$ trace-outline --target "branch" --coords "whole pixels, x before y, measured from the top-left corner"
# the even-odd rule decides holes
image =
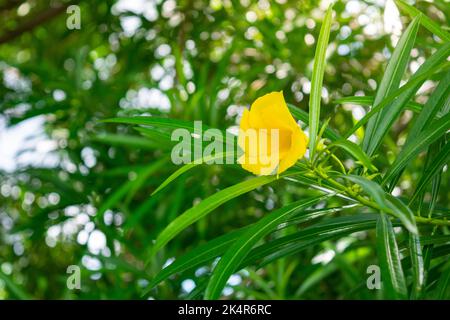
[[[66,11],[67,7],[74,4],[78,3],[80,1],[72,1],[65,4],[61,4],[60,6],[51,8],[40,13],[34,19],[23,24],[19,27],[15,29],[10,32],[0,36],[0,45],[8,42],[18,37],[24,33],[31,31],[35,28],[42,24],[46,23],[46,22],[51,20]]]
[[[6,11],[10,10],[14,8],[25,1],[21,0],[9,0],[4,4],[0,6],[0,12],[5,11]]]

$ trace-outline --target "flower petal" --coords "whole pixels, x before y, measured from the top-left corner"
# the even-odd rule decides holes
[[[256,175],[271,175],[275,173],[276,168],[278,164],[278,162],[272,162],[268,164],[262,164],[259,159],[251,158],[246,155],[243,155],[238,159],[238,163],[240,163],[243,169],[244,169]]]
[[[278,168],[278,174],[282,173],[297,162],[297,160],[303,157],[306,151],[307,141],[306,137],[302,130],[298,126],[297,129],[292,132],[291,143],[291,147],[289,151],[285,157],[282,157]]]
[[[299,158],[303,157],[306,151],[307,140],[305,135],[290,113],[283,96],[283,92],[272,92],[257,99],[252,105],[250,110],[245,109],[241,120],[238,140],[238,144],[243,152],[238,161],[244,169],[258,175],[268,175],[283,172],[296,163]],[[277,129],[276,133],[272,130]]]
[[[257,99],[252,105],[250,111],[250,123],[252,127],[265,128],[293,129],[292,128],[298,125],[290,113],[286,103],[284,99],[282,91],[279,92],[273,92],[265,95]]]

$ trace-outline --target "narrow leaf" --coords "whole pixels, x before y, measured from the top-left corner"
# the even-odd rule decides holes
[[[25,290],[14,282],[13,280],[0,269],[0,279],[4,282],[6,286],[12,294],[12,296],[18,299],[24,300],[28,300],[31,299],[31,298]]]
[[[373,181],[369,180],[365,177],[353,175],[339,175],[342,177],[349,180],[354,182],[361,186],[365,192],[371,196],[379,206],[381,210],[386,213],[390,213],[399,219],[408,230],[412,233],[417,234],[418,232],[413,212],[400,200],[385,192],[380,185]]]
[[[424,262],[422,254],[422,250],[419,236],[414,234],[409,234],[409,246],[412,268],[413,274],[413,278],[412,297],[416,299],[421,295],[423,284],[424,286],[425,277]]]
[[[443,66],[437,66],[432,68],[428,71],[421,74],[415,74],[411,77],[409,81],[401,87],[393,92],[380,103],[374,107],[344,135],[345,140],[346,139],[356,132],[359,128],[367,123],[371,118],[401,95],[429,78],[438,72],[446,71],[450,68],[450,63],[447,63]]]
[[[450,84],[450,72],[447,72],[444,77],[440,80],[439,84],[430,96],[419,115],[415,121],[411,129],[409,130],[407,138],[402,148],[404,148],[414,141],[418,134],[428,125],[430,121],[434,120],[435,116],[442,112],[442,116],[448,113],[448,108],[450,105],[450,92],[449,88]],[[389,190],[392,190],[395,186],[403,171],[402,169],[396,176],[392,177],[389,182]],[[428,161],[426,166],[429,166]]]
[[[377,105],[390,94],[399,87],[402,78],[405,72],[410,57],[410,53],[414,43],[418,29],[420,20],[420,17],[416,17],[410,24],[401,37],[395,48],[379,86],[375,96],[374,105]],[[371,149],[374,142],[372,139],[374,133],[382,119],[382,112],[379,112],[375,117],[370,120],[366,129],[363,144],[363,150],[366,151],[369,156],[372,154]]]
[[[168,177],[152,194],[153,195],[160,191],[166,187],[173,181],[180,176],[190,170],[203,163],[217,160],[218,159],[223,159],[234,155],[234,152],[230,152],[226,153],[221,153],[204,157],[203,157],[201,161],[195,161],[184,165],[177,170]]]
[[[377,169],[372,163],[370,159],[364,151],[356,144],[348,140],[344,140],[342,139],[332,143],[329,147],[331,148],[335,146],[344,149],[356,159],[360,161],[364,166],[366,168],[370,170],[371,171],[377,171]]]
[[[407,290],[406,283],[400,259],[400,256],[393,228],[388,216],[381,214],[377,223],[377,245],[379,262],[381,266],[383,289],[388,299],[407,299]]]
[[[160,271],[151,281],[147,287],[147,289],[144,294],[148,293],[154,286],[176,273],[204,264],[224,252],[234,243],[236,239],[246,231],[249,227],[246,227],[227,233],[193,249],[193,250],[178,258],[172,263]]]
[[[410,201],[412,203],[416,198],[416,197],[422,193],[432,178],[435,177],[450,160],[450,143],[446,143],[436,156],[431,160],[429,165],[423,173],[415,190],[413,196]]]
[[[383,179],[383,183],[385,183],[407,166],[411,160],[417,156],[423,150],[430,145],[440,137],[445,134],[450,127],[450,113],[433,122],[427,129],[422,132],[405,148],[400,152],[395,161],[389,170],[386,174]]]
[[[450,286],[450,267],[447,267],[447,269],[443,271],[437,284],[436,293],[436,299],[441,300],[447,300],[450,298],[450,294],[449,290]]]
[[[428,17],[423,15],[421,11],[401,0],[394,0],[398,7],[403,11],[404,11],[413,18],[422,14],[422,15],[421,24],[431,32],[445,41],[450,42],[450,34],[444,30],[435,22]]]
[[[403,147],[405,147],[411,143],[423,129],[427,127],[431,121],[433,121],[438,112],[443,109],[450,104],[450,71],[445,74],[445,75],[440,81],[438,85],[434,90],[425,104],[423,109],[414,122],[414,124],[411,129],[408,133],[408,136]]]
[[[112,118],[99,121],[105,123],[116,123],[138,125],[143,125],[160,127],[167,128],[175,129],[182,128],[190,130],[194,130],[194,125],[192,122],[175,119],[162,118],[150,116],[139,116],[135,117],[124,117]]]
[[[403,225],[407,228],[410,233],[418,235],[418,230],[415,217],[411,209],[399,199],[394,197],[390,194],[386,193],[386,198],[388,201],[389,208],[392,210],[392,214],[396,217],[399,218]]]
[[[157,238],[152,251],[153,255],[178,234],[186,228],[203,217],[222,204],[236,197],[259,187],[277,180],[277,176],[260,176],[234,185],[220,191],[205,199],[195,206],[189,209],[175,219],[161,232]],[[289,174],[284,174],[279,177],[288,175]]]
[[[153,287],[162,281],[174,274],[188,270],[204,264],[221,255],[235,242],[237,238],[241,236],[250,226],[247,226],[228,233],[211,240],[208,242],[197,247],[178,258],[171,264],[159,272],[148,285],[146,293]],[[298,211],[291,219],[278,225],[275,231],[294,225],[305,222],[305,218],[301,215],[311,213],[313,210],[316,214],[320,212],[322,215],[336,213],[355,206],[356,205],[349,205],[345,206],[320,209],[302,210]],[[303,234],[305,239],[312,238],[317,239],[318,232],[312,234],[307,232],[308,228],[306,230]],[[320,233],[325,233],[337,225],[330,225],[328,229],[327,228],[328,224],[321,229]],[[301,216],[297,219],[297,215]]]
[[[185,129],[191,132],[197,133],[201,135],[203,134],[206,135],[207,131],[205,130],[212,129],[208,126],[200,123],[196,126],[196,124],[192,122],[170,118],[162,118],[150,116],[139,116],[135,117],[122,117],[106,119],[99,121],[105,123],[116,123],[136,125],[152,126],[157,127],[168,129]],[[222,134],[219,141],[235,145],[234,144],[235,136],[232,135],[222,130]]]
[[[100,134],[89,137],[92,142],[93,141],[102,143],[110,145],[130,147],[140,149],[148,149],[153,150],[159,148],[158,144],[155,143],[143,137],[139,136],[128,135],[118,134]]]
[[[217,299],[220,295],[229,277],[236,269],[257,242],[269,233],[281,223],[293,215],[297,211],[309,207],[314,204],[331,196],[329,195],[312,198],[307,200],[303,200],[293,203],[275,211],[261,219],[250,228],[240,237],[236,241],[223,256],[215,268],[206,289],[205,295],[205,299]],[[310,220],[312,216],[316,218],[324,214],[312,212],[304,218]]]
[[[351,181],[361,186],[364,191],[373,198],[374,201],[379,205],[382,210],[389,210],[389,202],[386,198],[386,194],[379,184],[373,181],[361,176],[351,175],[339,175],[343,178]]]
[[[129,180],[116,190],[108,197],[104,200],[102,204],[98,210],[96,215],[96,219],[101,221],[105,212],[109,209],[113,209],[118,202],[125,198],[127,198],[125,202],[129,202],[138,190],[150,175],[161,168],[167,161],[168,159],[164,158],[138,171],[135,179]]]
[[[380,121],[374,131],[371,139],[369,150],[367,151],[368,155],[372,155],[377,149],[395,121],[403,111],[406,105],[406,102],[413,98],[414,95],[423,83],[419,83],[404,93],[390,105],[380,111],[379,116]],[[414,75],[420,75],[437,67],[445,65],[450,52],[450,43],[447,43],[439,48],[436,52],[421,65]],[[432,113],[428,118],[432,120],[435,114]],[[424,112],[420,114],[426,114]]]
[[[309,103],[309,123],[310,127],[309,134],[309,149],[311,154],[310,157],[312,159],[315,152],[316,141],[319,128],[320,110],[322,91],[323,79],[325,70],[326,56],[326,51],[328,44],[332,18],[332,5],[329,6],[323,21],[318,40],[315,54],[311,85],[311,93]]]
[[[372,96],[347,96],[349,97],[344,97],[334,100],[334,103],[339,104],[352,104],[364,106],[372,106],[374,103],[374,99],[376,99]],[[422,110],[423,106],[419,103],[417,103],[413,101],[409,101],[406,106],[406,108],[416,113],[418,113]]]
[[[373,214],[358,214],[360,215],[337,217],[322,221],[304,229],[300,232],[298,232],[282,237],[261,245],[253,249],[241,266],[242,267],[261,259],[263,261],[258,265],[263,266],[283,257],[297,253],[302,250],[310,248],[314,245],[331,239],[335,239],[356,232],[375,228],[377,219],[377,215]]]
[[[308,125],[309,125],[309,117],[308,113],[301,109],[291,104],[288,104],[288,107],[293,116]],[[324,133],[324,137],[330,139],[331,141],[335,141],[341,138],[339,134],[337,133],[332,129],[328,127],[326,127]],[[319,125],[321,125],[320,122]]]

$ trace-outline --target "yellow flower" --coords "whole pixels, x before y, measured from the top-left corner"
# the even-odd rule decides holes
[[[251,110],[245,109],[241,120],[238,141],[238,145],[243,150],[243,155],[239,157],[238,161],[244,169],[258,175],[280,174],[295,164],[297,160],[303,157],[306,151],[307,139],[305,135],[290,113],[285,102],[282,92],[272,92],[257,99],[251,106]]]

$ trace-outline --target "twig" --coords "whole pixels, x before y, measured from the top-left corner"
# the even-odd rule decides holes
[[[31,31],[38,26],[56,17],[62,13],[71,5],[75,4],[79,2],[79,0],[75,1],[72,1],[61,5],[57,7],[54,7],[44,11],[37,15],[34,19],[23,24],[19,27],[1,36],[0,37],[0,45],[8,42],[18,37],[24,33]]]
[[[6,11],[10,10],[14,8],[25,1],[21,0],[9,0],[4,4],[0,6],[0,12],[5,11]]]

